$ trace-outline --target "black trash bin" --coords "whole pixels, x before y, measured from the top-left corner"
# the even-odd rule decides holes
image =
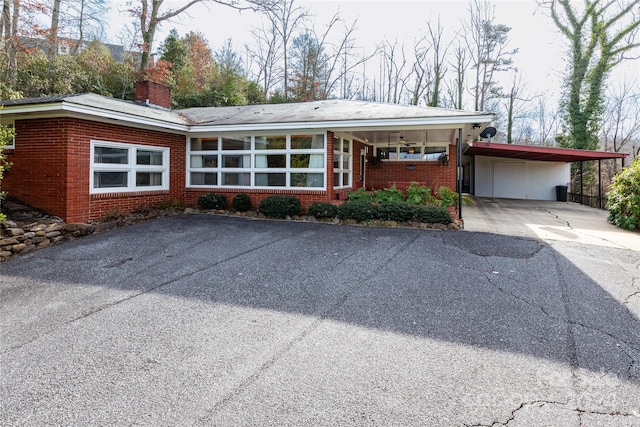
[[[560,202],[567,202],[567,196],[568,186],[564,185],[557,185],[556,188],[557,201]]]

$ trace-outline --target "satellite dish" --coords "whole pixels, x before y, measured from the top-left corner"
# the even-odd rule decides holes
[[[486,127],[479,135],[479,136],[486,139],[486,138],[490,138],[496,135],[497,131],[496,128],[492,127]]]

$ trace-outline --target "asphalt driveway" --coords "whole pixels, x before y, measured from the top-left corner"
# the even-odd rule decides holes
[[[71,425],[107,425],[325,426],[347,425],[450,426],[477,425],[640,426],[640,255],[631,249],[564,241],[549,243],[539,239],[469,231],[449,232],[271,221],[204,215],[181,215],[93,235],[14,258],[0,265],[0,327],[1,331],[0,424],[4,426]]]

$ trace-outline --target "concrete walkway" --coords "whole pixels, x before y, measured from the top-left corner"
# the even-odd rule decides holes
[[[585,244],[640,251],[640,233],[621,229],[607,222],[608,211],[597,209],[573,203],[542,201],[489,198],[474,198],[474,205],[463,206],[463,214],[465,226],[465,230],[535,238],[548,242],[559,241],[567,241]]]

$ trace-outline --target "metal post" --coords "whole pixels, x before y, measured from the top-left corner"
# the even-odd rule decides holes
[[[581,161],[580,164],[580,196],[579,198],[580,202],[578,203],[583,204],[583,196],[584,192],[583,181],[583,161]]]
[[[599,185],[598,192],[598,197],[599,199],[598,204],[600,209],[604,208],[603,207],[602,192],[602,182],[601,163],[601,159],[598,159],[598,187]]]
[[[456,164],[456,177],[457,181],[458,203],[458,216],[461,221],[462,219],[462,186],[463,182],[462,163],[462,127],[458,131],[457,147]]]

